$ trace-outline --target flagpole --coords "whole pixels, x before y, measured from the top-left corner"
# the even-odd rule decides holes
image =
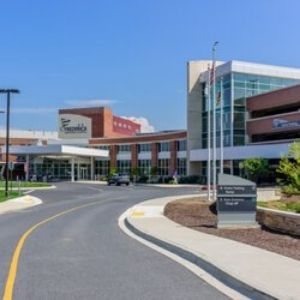
[[[207,173],[207,186],[208,196],[208,200],[211,201],[211,85],[211,80],[210,67],[208,64],[208,110],[207,108],[208,115],[207,120],[208,124],[207,129],[207,146],[208,150]]]
[[[221,85],[220,90],[220,173],[223,174],[224,170],[224,155],[223,151],[224,147],[223,126],[223,77],[221,77],[220,84]]]
[[[215,67],[216,62],[215,57],[216,47],[218,43],[219,42],[214,42],[212,49],[212,53],[213,71],[213,118],[213,199],[216,200],[216,80],[216,65]]]

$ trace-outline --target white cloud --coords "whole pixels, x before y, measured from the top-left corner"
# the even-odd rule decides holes
[[[79,107],[92,107],[107,106],[112,105],[117,102],[116,100],[102,99],[85,99],[87,100],[81,99],[83,100],[66,100],[65,103],[72,106]]]
[[[154,132],[155,130],[154,126],[150,124],[149,120],[147,118],[143,117],[136,117],[132,116],[130,117],[126,117],[122,116],[122,118],[130,120],[137,123],[141,125],[141,132],[143,133],[147,133]]]

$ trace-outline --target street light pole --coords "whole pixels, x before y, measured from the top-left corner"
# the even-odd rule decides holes
[[[2,94],[6,94],[7,96],[7,101],[6,120],[6,152],[5,171],[5,177],[6,175],[5,182],[5,197],[8,197],[8,184],[9,172],[8,168],[9,158],[9,154],[10,130],[10,106],[11,94],[19,94],[20,92],[19,90],[15,89],[0,89],[0,93]]]

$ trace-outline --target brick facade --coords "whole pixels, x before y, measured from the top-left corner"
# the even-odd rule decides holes
[[[169,170],[169,174],[174,174],[174,173],[177,168],[177,141],[171,141],[170,144],[170,161]]]
[[[138,166],[138,145],[136,144],[132,144],[131,147],[131,164],[132,168],[137,168]]]
[[[92,127],[92,138],[109,138],[120,137],[131,136],[135,134],[140,131],[141,126],[134,122],[120,117],[114,116],[112,110],[106,107],[100,107],[96,108],[82,108],[60,109],[58,114],[70,114],[83,116],[91,119]]]

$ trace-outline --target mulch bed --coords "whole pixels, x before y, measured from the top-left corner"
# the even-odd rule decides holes
[[[237,229],[216,229],[217,217],[215,204],[208,203],[205,198],[196,197],[198,198],[193,198],[181,200],[176,200],[167,204],[164,213],[166,217],[184,226],[206,233],[230,239],[268,250],[276,253],[290,257],[294,259],[300,260],[300,238],[278,233],[265,228]]]

